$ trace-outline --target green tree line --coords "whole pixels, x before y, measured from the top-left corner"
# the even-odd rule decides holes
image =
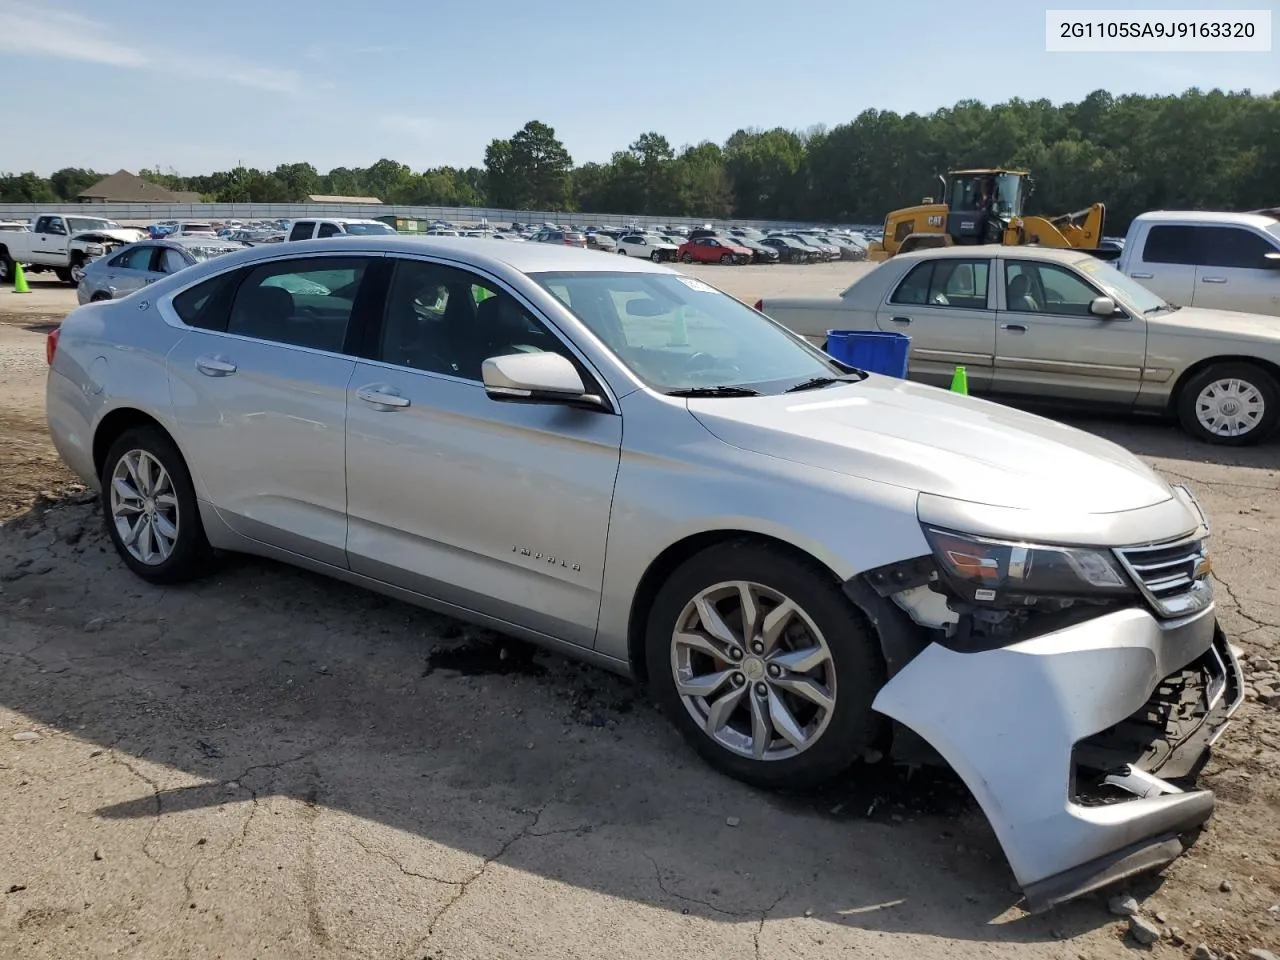
[[[1030,169],[1037,184],[1029,212],[1062,213],[1105,201],[1113,233],[1143,210],[1163,208],[1252,209],[1280,204],[1280,94],[1191,90],[1171,96],[1114,95],[1100,90],[1073,104],[1015,99],[991,106],[967,100],[926,115],[870,110],[835,128],[738,130],[723,145],[705,142],[676,149],[660,132],[645,132],[606,161],[576,165],[551,126],[532,120],[508,139],[495,139],[486,148],[483,168],[438,167],[416,172],[406,164],[384,159],[367,168],[337,168],[322,175],[309,163],[283,164],[270,171],[242,168],[192,178],[145,169],[139,175],[174,189],[198,191],[210,202],[299,202],[309,194],[373,195],[387,203],[720,218],[811,220],[817,222],[879,222],[888,211],[937,193],[936,174],[957,167],[1004,166]],[[49,202],[71,199],[100,175],[70,167],[45,178],[29,173],[0,176],[0,202]]]

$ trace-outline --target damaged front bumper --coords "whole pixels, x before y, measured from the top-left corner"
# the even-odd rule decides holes
[[[1039,911],[1133,875],[1161,867],[1184,851],[1184,838],[1211,816],[1213,794],[1173,783],[1192,774],[1243,699],[1243,677],[1211,607],[1178,620],[1160,620],[1143,608],[1125,608],[1005,647],[978,652],[958,652],[932,642],[902,667],[877,696],[873,708],[912,730],[936,750],[968,786],[991,823],[1031,910]]]

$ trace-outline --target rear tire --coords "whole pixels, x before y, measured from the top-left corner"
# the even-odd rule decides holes
[[[1187,380],[1176,398],[1178,418],[1184,430],[1196,439],[1217,445],[1246,446],[1266,439],[1275,429],[1280,412],[1280,386],[1266,370],[1252,364],[1240,362],[1224,362],[1210,365]]]
[[[648,616],[646,656],[650,686],[659,705],[696,751],[716,769],[738,780],[769,788],[811,788],[835,778],[878,739],[884,723],[870,707],[886,676],[875,632],[825,569],[775,546],[751,541],[736,541],[710,547],[683,563],[660,589]],[[735,642],[722,644],[707,630],[701,612],[709,604]],[[773,634],[776,647],[752,647],[753,640],[768,642],[771,618],[788,600],[795,610]],[[749,638],[743,636],[740,595],[745,587],[757,612]],[[676,639],[691,636],[714,640],[703,648]],[[702,680],[706,696],[690,694]],[[725,660],[709,654],[711,648],[725,651]]]
[[[145,426],[129,429],[113,442],[104,460],[101,476],[101,502],[109,535],[124,563],[140,578],[156,584],[175,584],[196,578],[207,570],[212,552],[203,529],[190,472],[174,442],[158,427]]]

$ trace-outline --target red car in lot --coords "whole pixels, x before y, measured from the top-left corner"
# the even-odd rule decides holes
[[[680,260],[685,263],[701,262],[706,263],[718,262],[724,264],[744,264],[752,262],[753,254],[750,249],[736,244],[724,237],[701,237],[682,244],[678,249],[677,254]]]

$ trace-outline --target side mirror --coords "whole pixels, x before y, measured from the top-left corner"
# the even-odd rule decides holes
[[[1264,255],[1264,267],[1272,269],[1280,269],[1280,252],[1273,251]]]
[[[604,408],[604,401],[598,396],[588,395],[579,371],[570,360],[560,354],[543,352],[539,353],[519,353],[488,358],[482,362],[482,378],[487,395],[497,401],[578,406],[599,409]]]
[[[1090,314],[1103,318],[1113,318],[1121,313],[1115,301],[1109,297],[1101,296],[1094,299],[1090,305]]]

